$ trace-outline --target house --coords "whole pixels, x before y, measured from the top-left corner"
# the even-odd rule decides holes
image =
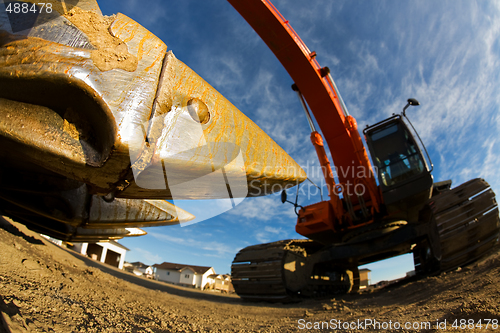
[[[208,281],[208,276],[215,273],[214,267],[189,265],[165,262],[161,264],[157,264],[153,265],[154,271],[154,276],[157,280],[185,286],[190,286],[203,289]]]
[[[221,292],[230,293],[235,293],[234,288],[231,281],[231,276],[227,274],[212,274],[207,277],[208,282],[204,289],[209,289],[216,290]]]
[[[360,288],[361,289],[367,288],[370,284],[370,275],[371,271],[370,269],[362,268],[364,269],[359,269]]]
[[[49,236],[44,234],[40,234],[40,235],[48,240],[53,243],[61,247],[63,247],[64,242],[63,241]]]
[[[408,278],[416,276],[416,272],[415,270],[411,270],[413,271],[406,272],[406,278]]]
[[[148,276],[153,276],[153,267],[149,265],[147,265],[141,262],[133,262],[131,263],[125,262],[123,268],[123,269],[132,273],[138,276],[145,276],[150,277]]]
[[[91,258],[118,268],[123,269],[125,258],[126,252],[130,250],[124,246],[113,240],[108,241],[103,241],[95,243],[73,243],[72,249]]]

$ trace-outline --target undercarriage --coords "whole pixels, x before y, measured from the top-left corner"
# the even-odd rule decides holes
[[[485,255],[497,243],[500,227],[499,215],[494,193],[483,179],[474,179],[457,187],[434,196],[428,201],[420,213],[420,220],[415,223],[403,224],[396,228],[393,224],[386,224],[390,231],[386,233],[377,233],[376,237],[368,240],[364,237],[356,237],[346,243],[326,245],[310,240],[288,240],[251,246],[243,249],[236,255],[232,265],[233,285],[239,296],[247,300],[285,302],[308,297],[319,297],[357,291],[359,287],[359,266],[406,253],[413,253],[417,275],[438,274],[470,263]]]

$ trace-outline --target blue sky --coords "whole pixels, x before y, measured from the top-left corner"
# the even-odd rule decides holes
[[[400,1],[396,0],[380,1],[332,1],[274,0],[274,4],[288,20],[310,49],[318,53],[317,59],[322,66],[328,66],[350,112],[357,119],[360,129],[400,111],[410,96],[419,99],[421,106],[410,109],[408,113],[428,149],[435,166],[434,180],[452,179],[455,185],[476,177],[486,178],[496,192],[500,194],[499,162],[500,154],[500,3],[495,1]],[[291,79],[271,52],[239,14],[225,1],[205,1],[135,0],[113,1],[101,0],[100,5],[104,14],[122,13],[137,21],[163,40],[175,55],[199,74],[266,132],[298,162],[315,182],[321,183],[316,156],[309,139],[309,127],[295,93],[290,89]],[[132,250],[126,255],[129,261],[140,261],[150,264],[166,261],[211,266],[219,273],[230,272],[230,263],[238,250],[248,245],[297,237],[293,207],[281,204],[278,195],[246,200],[235,208],[205,221],[187,226],[147,228],[148,236],[120,240]],[[414,268],[410,255],[389,263],[371,264],[373,282],[397,277]],[[193,214],[208,206],[196,202],[187,204]],[[299,201],[303,204],[319,201],[318,195],[305,196]],[[225,206],[224,202],[209,202],[212,209]]]

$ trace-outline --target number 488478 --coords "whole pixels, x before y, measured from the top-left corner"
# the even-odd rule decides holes
[[[484,320],[479,319],[477,322],[472,319],[467,320],[465,319],[457,319],[452,323],[452,328],[459,329],[475,329],[473,328],[480,329],[491,329],[495,330],[499,328],[499,320],[497,319],[482,319]]]
[[[44,12],[48,13],[52,13],[53,9],[52,8],[52,4],[50,3],[36,3],[31,4],[27,3],[20,3],[18,2],[12,3],[13,2],[9,3],[5,9],[6,12],[11,13],[17,14],[40,13]]]

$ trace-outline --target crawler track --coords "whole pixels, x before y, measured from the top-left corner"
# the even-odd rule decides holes
[[[484,255],[497,243],[500,228],[499,213],[495,195],[487,182],[482,179],[474,179],[440,195],[430,204],[433,213],[439,234],[441,249],[441,256],[440,267],[441,271],[447,271],[472,262]]]
[[[287,302],[296,300],[304,297],[321,296],[348,292],[351,287],[351,280],[359,281],[359,275],[357,269],[348,273],[343,267],[331,271],[325,279],[325,273],[313,272],[313,265],[311,261],[311,255],[320,250],[323,246],[311,240],[285,240],[276,242],[252,246],[242,249],[236,256],[232,265],[232,283],[239,296],[248,300],[278,302]]]
[[[240,296],[246,299],[252,299],[266,301],[288,301],[290,296],[286,289],[285,274],[284,269],[286,256],[288,252],[287,248],[294,240],[285,240],[272,243],[262,244],[252,246],[242,249],[236,256],[232,265],[232,282],[235,289]]]

